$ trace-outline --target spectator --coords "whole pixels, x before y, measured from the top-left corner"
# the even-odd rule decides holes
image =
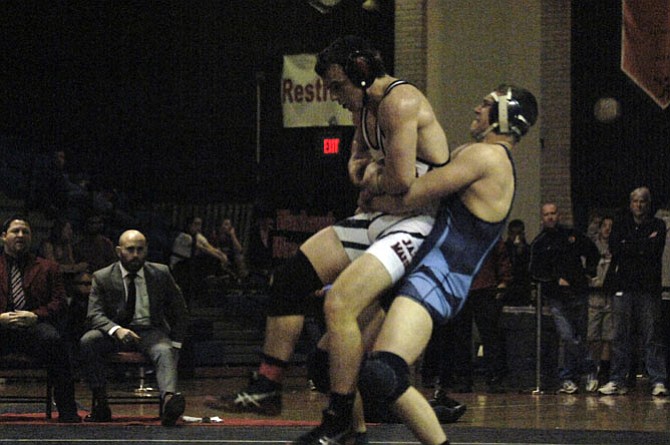
[[[505,244],[507,250],[507,254],[511,263],[511,274],[512,278],[507,288],[505,298],[505,304],[510,306],[521,305],[530,305],[531,301],[531,279],[529,271],[530,255],[530,247],[525,238],[525,225],[522,220],[516,219],[509,222],[507,230],[507,237]]]
[[[662,275],[663,297],[666,300],[670,300],[670,202],[667,202],[664,207],[658,209],[655,216],[664,221],[666,228],[666,240],[663,253],[662,268]]]
[[[0,283],[4,283],[0,288],[0,352],[4,353],[18,351],[25,352],[34,356],[43,361],[52,373],[54,381],[54,397],[59,413],[58,421],[62,423],[77,423],[81,421],[77,411],[71,365],[66,345],[58,329],[65,314],[65,289],[56,263],[42,258],[36,257],[30,253],[32,235],[30,222],[24,216],[14,215],[4,222],[2,229],[2,238],[4,245],[4,254],[0,256]]]
[[[651,386],[651,395],[656,396],[667,396],[666,380],[667,376],[665,349],[661,323],[662,310],[661,301],[662,257],[666,239],[666,228],[663,221],[651,215],[651,195],[648,188],[640,187],[631,192],[628,212],[614,223],[609,243],[612,259],[607,280],[612,283],[615,291],[613,298],[614,336],[612,343],[612,361],[610,381],[599,389],[599,393],[608,395],[628,393],[628,389],[625,385],[626,377],[631,370],[631,358],[633,347],[631,329],[636,325],[638,331],[641,335],[644,349],[644,361]]]
[[[74,245],[74,257],[76,262],[80,263],[84,262],[88,264],[88,271],[93,272],[111,264],[116,260],[116,256],[113,242],[103,234],[104,226],[104,219],[99,215],[95,214],[87,217],[85,228],[85,232],[81,239]]]
[[[443,388],[451,385],[454,391],[459,393],[472,392],[474,380],[473,355],[473,320],[477,326],[483,347],[487,389],[488,393],[499,393],[504,392],[503,380],[507,372],[504,334],[500,329],[499,323],[504,300],[505,290],[511,280],[511,265],[504,242],[501,240],[492,250],[473,281],[468,298],[460,314],[452,322],[451,339],[440,339],[441,344],[446,345],[450,343],[456,346],[444,361],[440,381]]]
[[[229,218],[224,218],[221,223],[218,230],[213,233],[212,241],[212,245],[222,251],[230,261],[232,258],[232,264],[235,274],[240,278],[245,278],[248,274],[244,256],[244,249],[236,234],[235,228],[233,227],[232,222]]]
[[[541,283],[542,297],[547,299],[562,345],[564,353],[558,371],[562,384],[557,392],[571,394],[577,392],[579,379],[582,374],[593,375],[596,371],[596,367],[586,348],[588,315],[587,309],[589,276],[595,276],[600,255],[595,245],[586,235],[560,224],[560,215],[556,203],[547,203],[542,206],[542,230],[531,244],[531,256],[530,269],[532,277]]]
[[[200,293],[203,287],[205,277],[218,274],[230,264],[228,258],[221,250],[214,247],[201,232],[203,223],[200,217],[194,216],[188,220],[184,230],[178,234],[173,243],[169,264],[175,279],[184,293],[187,303],[191,301],[194,296]]]
[[[69,220],[61,219],[56,219],[52,225],[48,239],[44,240],[40,248],[40,253],[42,257],[55,262],[59,264],[59,270],[64,276],[66,283],[76,274],[88,270],[88,263],[84,262],[75,262],[74,249],[74,233],[72,224]]]
[[[597,212],[593,212],[589,219],[589,223],[587,229],[587,236],[594,241],[598,238],[600,231],[600,227],[603,216]]]
[[[92,286],[92,276],[87,270],[74,275],[66,287],[68,308],[68,316],[65,325],[64,335],[69,347],[70,353],[75,375],[80,377],[82,376],[81,369],[82,368],[81,357],[79,350],[79,341],[87,329],[86,319],[87,315],[88,301]]]
[[[600,258],[597,268],[597,275],[591,279],[591,288],[589,296],[588,325],[588,340],[590,353],[592,358],[599,361],[597,376],[591,376],[588,380],[586,390],[591,393],[598,389],[598,382],[605,382],[609,380],[611,342],[613,338],[612,311],[612,296],[608,289],[604,287],[605,278],[609,269],[611,261],[611,255],[609,247],[609,242],[613,221],[611,217],[605,216],[600,220],[598,235],[594,241],[600,253]]]
[[[249,243],[247,250],[247,261],[250,273],[251,282],[257,282],[263,285],[267,284],[267,279],[275,265],[275,261],[273,255],[273,241],[274,219],[269,216],[260,216],[253,228],[250,234]]]
[[[64,169],[66,156],[64,150],[55,150],[46,155],[33,153],[32,176],[30,180],[30,190],[25,202],[28,208],[40,210],[49,217],[53,217],[61,213],[66,208],[69,189],[71,184],[68,179]]]
[[[156,376],[161,396],[162,410],[161,421],[164,426],[173,426],[185,409],[185,398],[176,392],[178,351],[181,347],[188,325],[188,315],[184,299],[167,266],[157,263],[146,262],[147,247],[144,235],[137,230],[128,230],[121,235],[116,250],[119,260],[111,265],[93,274],[93,286],[89,300],[87,316],[92,329],[85,333],[81,340],[81,348],[89,384],[93,393],[94,403],[90,413],[85,420],[92,422],[111,422],[111,413],[107,399],[104,360],[104,354],[122,350],[139,350],[150,358],[156,368]]]

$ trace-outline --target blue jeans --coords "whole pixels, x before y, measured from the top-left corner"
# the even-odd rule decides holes
[[[651,385],[658,383],[665,383],[667,378],[666,361],[666,346],[662,338],[661,328],[662,302],[659,293],[626,291],[621,293],[617,293],[613,298],[614,337],[612,344],[611,381],[621,385],[625,384],[627,375],[631,369],[631,353],[637,344],[632,337],[633,326],[636,326],[642,341],[644,349],[644,361]]]
[[[563,360],[559,364],[558,375],[560,380],[575,380],[577,384],[581,374],[596,373],[597,367],[589,353],[586,342],[587,337],[588,305],[587,295],[573,294],[567,288],[558,296],[548,295],[548,302],[563,348]]]

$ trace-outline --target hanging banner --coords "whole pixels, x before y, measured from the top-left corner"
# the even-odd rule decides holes
[[[285,128],[298,127],[320,127],[353,125],[350,112],[339,105],[331,96],[329,92],[324,86],[322,79],[315,73],[316,54],[299,54],[297,55],[285,55],[283,59],[283,70],[281,82],[281,98],[283,117],[283,124]]]
[[[621,69],[626,74],[663,109],[667,108],[670,103],[670,0],[622,0],[622,44]]]

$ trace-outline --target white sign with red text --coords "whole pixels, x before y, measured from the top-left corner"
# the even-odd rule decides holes
[[[350,112],[339,105],[331,96],[329,92],[324,86],[322,79],[315,73],[316,54],[298,54],[296,55],[285,55],[283,59],[283,70],[281,82],[281,98],[283,117],[283,124],[284,128],[305,127],[320,127],[353,125]]]

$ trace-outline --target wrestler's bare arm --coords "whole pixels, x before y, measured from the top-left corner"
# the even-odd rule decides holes
[[[353,185],[359,187],[363,187],[363,179],[366,168],[372,161],[372,158],[369,152],[355,137],[351,145],[351,154],[348,163],[348,168],[350,179]]]
[[[491,176],[496,170],[496,164],[501,162],[504,152],[497,147],[489,144],[473,144],[455,154],[448,165],[433,170],[414,180],[407,193],[400,195],[387,195],[374,197],[369,203],[368,208],[372,210],[392,213],[405,212],[420,209],[444,197],[461,192],[479,181]]]
[[[376,117],[385,137],[385,154],[383,168],[379,165],[371,165],[366,172],[363,182],[364,187],[372,191],[376,194],[386,193],[397,194],[406,192],[416,176],[416,165],[419,124],[418,120],[421,101],[421,95],[413,88],[399,89],[382,101],[377,110]]]

